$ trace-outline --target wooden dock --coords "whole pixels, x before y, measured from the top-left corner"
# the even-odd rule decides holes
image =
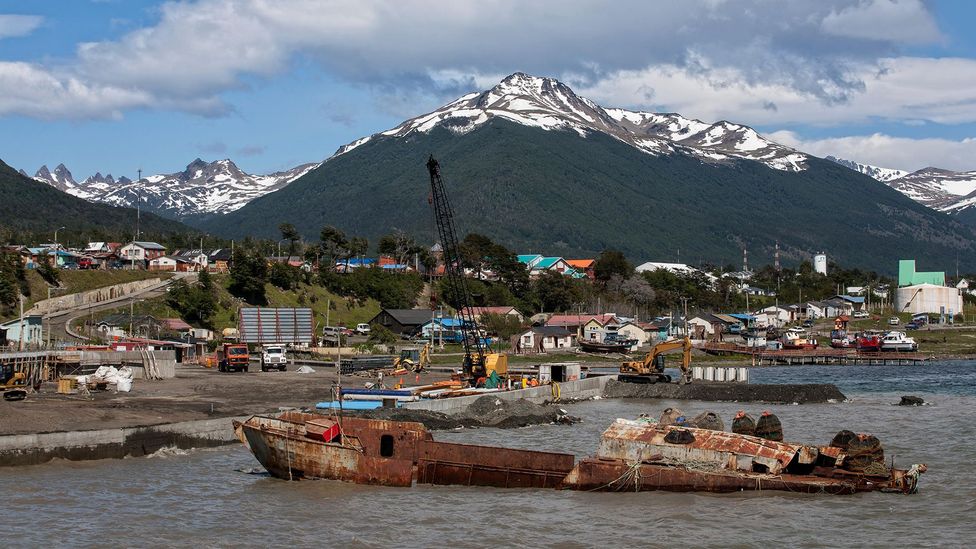
[[[710,354],[721,355],[741,355],[752,356],[752,366],[796,365],[830,364],[845,365],[912,365],[934,358],[917,352],[864,352],[854,349],[819,348],[808,350],[768,350],[764,348],[755,348],[726,343],[708,343],[698,348]]]

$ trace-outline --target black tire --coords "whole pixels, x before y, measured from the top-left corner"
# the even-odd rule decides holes
[[[267,372],[268,370],[268,368],[264,366],[261,366],[261,371],[263,372]]]
[[[226,372],[226,366],[224,362],[222,360],[218,365],[218,371],[221,372]]]
[[[287,367],[288,366],[282,365],[279,369],[279,371],[284,372],[286,371]]]
[[[243,372],[246,373],[249,371],[249,366],[244,366],[243,368]]]

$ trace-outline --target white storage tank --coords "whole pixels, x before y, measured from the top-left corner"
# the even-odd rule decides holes
[[[749,372],[748,368],[744,367],[738,368],[737,381],[742,382],[748,382],[749,376]]]
[[[917,313],[928,313],[952,315],[960,314],[963,306],[962,290],[954,287],[941,286],[932,284],[918,284],[909,286],[901,287],[896,290],[895,303],[896,310],[900,312]]]
[[[696,366],[692,367],[692,378],[696,380],[700,380],[703,379],[703,367],[699,366]]]
[[[715,367],[709,366],[704,368],[704,377],[705,381],[715,381]]]
[[[724,382],[726,379],[726,368],[716,368],[715,375],[715,381]]]
[[[827,273],[827,256],[823,253],[819,253],[814,256],[814,271],[819,274],[826,275]]]

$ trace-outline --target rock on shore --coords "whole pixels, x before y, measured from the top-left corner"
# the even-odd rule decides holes
[[[356,412],[357,416],[392,421],[410,421],[422,423],[430,430],[445,430],[465,427],[470,428],[482,427],[511,428],[553,423],[574,423],[579,420],[570,416],[556,406],[537,404],[524,399],[514,400],[501,399],[491,395],[486,395],[476,400],[462,412],[455,414],[449,414],[427,410],[396,408],[385,408]]]
[[[643,384],[609,381],[604,391],[604,396],[608,398],[629,398],[724,401],[782,403],[813,403],[840,402],[847,398],[834,384],[749,384],[697,382],[685,385],[670,383]]]

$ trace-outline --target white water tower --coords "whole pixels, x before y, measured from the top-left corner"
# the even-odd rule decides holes
[[[827,257],[825,253],[822,252],[815,255],[813,261],[814,271],[819,274],[826,275],[827,273]]]

